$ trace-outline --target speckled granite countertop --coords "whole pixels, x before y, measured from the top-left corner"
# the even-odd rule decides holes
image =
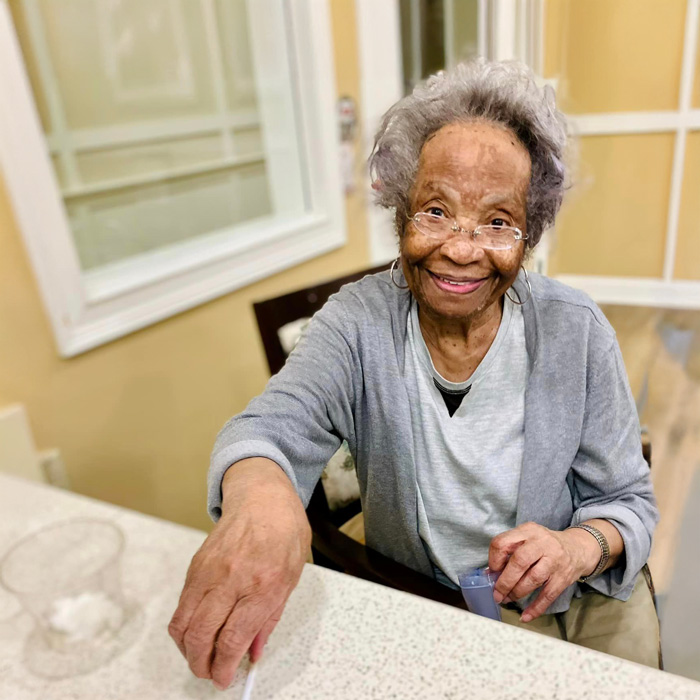
[[[700,699],[700,684],[603,655],[327,570],[308,564],[261,661],[253,694],[253,699],[382,699],[487,698],[493,700],[608,698],[638,700]],[[5,700],[120,700],[240,698],[240,682],[221,694],[208,682],[194,679],[165,630],[175,606],[189,561],[206,534],[62,491],[0,475],[0,556],[21,536],[49,524],[73,517],[100,517],[120,525],[127,539],[122,568],[123,589],[144,606],[145,624],[137,641],[119,657],[88,675],[52,682],[29,674],[22,662],[24,641],[33,624],[12,596],[0,591],[0,699]]]

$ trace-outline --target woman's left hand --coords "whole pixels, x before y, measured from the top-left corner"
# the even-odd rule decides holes
[[[497,603],[507,600],[519,600],[541,587],[540,595],[523,612],[521,620],[527,622],[543,614],[562,592],[578,579],[594,570],[600,558],[600,547],[591,535],[580,529],[554,531],[532,522],[528,522],[492,538],[489,550],[489,569],[501,573],[495,586],[494,597]]]

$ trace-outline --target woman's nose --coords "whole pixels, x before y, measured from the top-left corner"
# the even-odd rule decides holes
[[[485,254],[483,249],[476,242],[470,230],[466,231],[462,229],[445,241],[441,248],[441,253],[456,263],[462,265],[481,260]]]

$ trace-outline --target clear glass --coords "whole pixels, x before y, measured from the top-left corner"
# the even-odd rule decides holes
[[[518,227],[488,225],[478,226],[472,230],[465,229],[457,225],[456,221],[446,217],[420,212],[409,218],[416,230],[422,234],[437,240],[446,240],[459,233],[470,234],[474,242],[482,248],[494,250],[505,250],[512,249],[518,242],[527,238]]]
[[[90,519],[75,519],[48,527],[22,539],[0,560],[0,583],[18,598],[22,606],[35,619],[35,629],[28,637],[25,652],[25,661],[30,670],[38,675],[54,678],[68,677],[88,672],[114,658],[134,641],[141,624],[140,607],[125,599],[121,586],[120,561],[124,546],[124,534],[114,525],[106,521]]]

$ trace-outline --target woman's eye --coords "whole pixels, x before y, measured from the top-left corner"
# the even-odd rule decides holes
[[[496,218],[491,221],[490,225],[500,227],[508,226],[509,225],[504,219],[500,218]]]
[[[434,216],[444,217],[446,215],[443,209],[437,206],[433,206],[426,209],[426,213],[430,214]]]

